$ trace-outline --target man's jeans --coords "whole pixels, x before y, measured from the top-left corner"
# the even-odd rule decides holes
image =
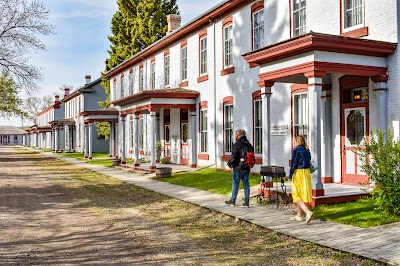
[[[249,182],[249,172],[244,172],[242,173],[232,171],[232,196],[230,200],[231,202],[235,203],[237,197],[239,185],[241,177],[242,177],[242,179],[244,190],[244,195],[245,197],[244,202],[248,204],[249,202],[250,191]]]

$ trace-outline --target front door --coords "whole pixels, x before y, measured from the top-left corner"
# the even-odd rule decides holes
[[[181,164],[188,165],[189,163],[189,156],[188,137],[188,123],[182,123],[181,126]]]
[[[362,147],[365,142],[365,139],[369,131],[367,120],[368,122],[368,111],[367,106],[361,106],[353,105],[353,107],[344,108],[343,113],[343,121],[342,125],[344,128],[344,134],[342,142],[342,183],[352,183],[359,184],[368,182],[368,177],[365,172],[362,171],[361,167],[362,163],[357,152],[357,148],[358,146]]]

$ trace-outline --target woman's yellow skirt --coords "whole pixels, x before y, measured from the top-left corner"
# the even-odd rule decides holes
[[[300,200],[307,203],[308,202],[312,202],[312,194],[311,175],[310,170],[309,168],[306,168],[302,169],[295,169],[292,180],[292,194],[293,202],[295,203]]]

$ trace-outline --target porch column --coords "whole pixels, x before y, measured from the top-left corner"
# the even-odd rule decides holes
[[[57,152],[59,148],[59,128],[58,124],[55,128],[54,146],[54,150],[57,154]]]
[[[326,74],[323,72],[313,71],[311,72],[305,73],[305,77],[308,78],[308,98],[309,120],[309,145],[311,153],[312,158],[318,166],[319,170],[315,171],[312,175],[312,192],[313,196],[323,196],[324,194],[323,183],[321,182],[322,158],[322,150],[321,146],[323,145],[321,135],[321,103],[322,81],[322,77]]]
[[[139,133],[138,129],[139,121],[139,114],[134,114],[134,148],[133,146],[134,152],[134,166],[139,166]]]
[[[195,111],[190,110],[190,118],[189,137],[189,143],[188,147],[190,152],[189,159],[189,163],[190,167],[194,167],[193,168],[197,166],[197,151],[196,126],[196,111],[194,110]]]
[[[121,164],[126,164],[126,153],[125,155],[126,147],[126,129],[125,131],[126,125],[126,115],[122,115],[124,116],[121,116],[122,135],[121,152]]]
[[[387,84],[388,76],[384,75],[379,75],[381,76],[377,76],[371,77],[371,80],[375,83],[375,87],[374,89],[376,96],[376,105],[377,123],[377,127],[379,130],[387,132],[388,128],[387,121]],[[387,133],[386,136],[387,138]]]
[[[150,169],[155,169],[156,167],[155,145],[155,135],[156,137],[155,128],[156,116],[156,112],[151,110],[150,113],[149,117],[150,121],[149,129],[150,135],[149,147],[150,151]]]
[[[54,128],[52,128],[51,133],[51,150],[54,151]]]
[[[90,121],[88,125],[89,127],[89,146],[88,144],[89,154],[88,159],[92,159],[92,139],[93,127],[93,123],[91,122]]]
[[[88,134],[88,123],[85,122],[84,125],[84,158],[88,158],[89,157],[89,153],[88,149],[89,143],[88,144],[89,139]]]
[[[110,128],[109,145],[109,157],[113,157],[115,156],[114,151],[114,122],[110,122],[109,124]]]
[[[35,146],[39,148],[40,148],[39,143],[39,134],[41,133],[37,132],[36,135],[36,145]]]
[[[68,142],[69,144],[68,149],[71,153],[72,152],[72,148],[73,144],[72,145],[73,137],[72,139],[73,131],[73,127],[74,126],[70,125],[68,127]]]
[[[332,183],[332,147],[332,130],[331,107],[331,85],[323,85],[321,100],[322,108],[322,139],[323,145],[322,143],[321,172],[321,179],[323,183]]]
[[[263,130],[262,137],[262,161],[263,165],[271,165],[271,153],[270,130],[271,125],[270,112],[270,99],[272,94],[271,89],[275,81],[264,81],[258,84],[261,86],[262,108],[262,126]]]
[[[114,131],[115,137],[115,141],[114,145],[115,151],[115,158],[119,158],[120,157],[119,144],[120,146],[119,142],[120,138],[119,137],[119,124],[118,122],[120,121],[117,121],[114,125],[115,133]]]

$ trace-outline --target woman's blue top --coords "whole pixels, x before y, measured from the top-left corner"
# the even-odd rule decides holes
[[[295,147],[292,152],[291,166],[290,170],[289,179],[290,177],[291,179],[295,169],[299,169],[310,168],[311,155],[310,151],[306,149],[304,145],[300,145],[296,147]]]

